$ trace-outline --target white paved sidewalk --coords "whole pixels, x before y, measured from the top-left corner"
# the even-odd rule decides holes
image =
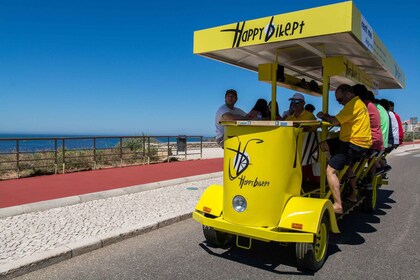
[[[23,274],[110,244],[190,217],[195,205],[205,188],[212,184],[222,184],[222,172],[188,177],[190,182],[175,185],[180,180],[173,180],[156,183],[156,189],[150,189],[150,183],[145,191],[102,199],[89,201],[72,205],[41,211],[13,216],[0,219],[0,278],[8,278]],[[137,190],[142,188],[136,185]]]

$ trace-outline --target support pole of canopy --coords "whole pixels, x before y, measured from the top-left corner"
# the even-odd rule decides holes
[[[272,72],[271,75],[272,81],[272,85],[271,108],[271,120],[276,120],[276,114],[277,110],[276,105],[276,97],[277,91],[276,93],[277,85],[277,78],[278,58],[278,49],[276,49],[276,56],[275,65],[271,68]]]
[[[329,78],[327,69],[325,68],[329,67],[324,63],[326,59],[323,59],[323,69],[322,74],[323,72],[322,102],[322,109],[323,113],[328,114],[329,96],[330,78]],[[319,151],[320,161],[320,193],[321,191],[320,197],[324,197],[326,193],[326,154],[323,152]],[[327,138],[328,131],[328,127],[326,126],[322,126],[321,139],[321,141],[325,141]]]

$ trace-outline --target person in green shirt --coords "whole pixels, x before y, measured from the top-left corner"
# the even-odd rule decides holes
[[[386,110],[383,106],[379,104],[379,100],[375,99],[373,94],[370,90],[368,93],[368,94],[371,100],[372,102],[372,100],[379,112],[380,116],[381,127],[383,140],[384,146],[385,148],[388,144],[389,122],[389,116]]]

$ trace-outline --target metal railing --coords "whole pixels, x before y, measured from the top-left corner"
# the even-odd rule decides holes
[[[171,161],[182,159],[186,160],[190,157],[202,158],[203,136],[184,136],[106,136],[82,137],[36,138],[0,138],[0,179],[15,178],[45,174],[55,174],[81,170],[98,169],[108,167],[126,166]]]

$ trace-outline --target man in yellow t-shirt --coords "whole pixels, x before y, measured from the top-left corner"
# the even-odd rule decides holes
[[[291,110],[290,115],[289,115],[284,119],[287,121],[295,121],[312,120],[316,120],[314,114],[304,109],[305,101],[305,100],[304,96],[300,93],[295,93],[289,100],[291,101],[290,112]]]
[[[336,89],[335,96],[338,103],[345,106],[336,116],[331,116],[322,112],[316,114],[319,118],[332,124],[341,126],[339,138],[330,139],[319,144],[322,151],[329,151],[331,155],[327,168],[327,180],[334,199],[334,211],[339,214],[343,213],[340,192],[340,183],[338,177],[338,170],[343,169],[345,165],[362,156],[366,153],[372,144],[372,139],[371,135],[369,114],[365,105],[358,97],[354,95],[352,87],[346,84],[342,84]],[[353,174],[349,174],[350,181],[353,191],[348,200],[355,202],[357,201],[356,192],[356,181]]]

